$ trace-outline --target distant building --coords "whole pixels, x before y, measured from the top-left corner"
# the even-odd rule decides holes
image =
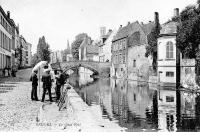
[[[19,38],[20,42],[19,40],[20,46],[20,51],[21,49],[20,53],[21,52],[19,55],[19,63],[20,67],[24,67],[31,66],[32,52],[31,53],[32,44],[28,43],[22,35],[20,35],[20,40]]]
[[[69,40],[67,43],[67,48],[63,50],[52,51],[50,55],[50,63],[62,62],[71,61],[73,60],[72,53],[71,55],[71,50],[69,44]]]
[[[176,82],[176,39],[177,27],[178,23],[173,21],[168,21],[170,22],[165,23],[161,26],[162,28],[160,31],[160,36],[158,39],[157,49],[158,51],[158,81],[162,84],[168,83],[175,84]],[[174,10],[177,11],[179,10]]]
[[[73,61],[73,57],[72,54],[67,54],[66,61]]]
[[[153,21],[148,23],[149,24],[141,24],[137,21],[132,23],[128,22],[128,23],[125,27],[120,26],[117,33],[114,37],[112,41],[112,59],[111,76],[115,76],[118,78],[128,78],[134,80],[139,80],[148,81],[148,76],[149,68],[152,64],[152,59],[150,58],[145,57],[146,50],[145,46],[147,45],[147,36],[150,32],[154,25]]]
[[[99,46],[99,62],[111,62],[111,50],[112,40],[114,36],[115,34],[116,36],[117,31],[115,30],[113,31],[110,29],[107,34],[101,34],[101,41],[98,46]],[[102,28],[100,31],[102,32]]]
[[[98,46],[96,44],[92,43],[91,38],[87,36],[85,36],[85,37],[79,48],[79,60],[88,61],[99,61],[98,50]]]
[[[61,51],[58,50],[56,51],[51,52],[50,57],[50,61],[51,59],[50,63],[53,63],[62,62],[62,56]]]
[[[15,50],[15,64],[14,65],[18,66],[19,65],[19,61],[17,53],[18,51],[17,50],[20,46],[20,40],[19,36],[20,38],[19,31],[19,24],[16,28],[15,26],[15,37],[14,42],[15,40],[14,44],[15,42],[14,46],[15,44],[14,52]]]
[[[0,5],[0,75],[2,75],[2,69],[4,69],[6,67],[11,67],[11,59],[12,55],[11,51],[12,37],[12,24],[10,18],[10,13],[8,10],[7,15],[4,11]]]
[[[32,44],[28,43],[27,42],[28,49],[26,51],[26,66],[31,66],[32,54],[31,50],[32,48]]]

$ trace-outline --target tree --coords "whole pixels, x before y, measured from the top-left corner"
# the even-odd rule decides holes
[[[156,11],[156,15],[155,24],[151,31],[148,35],[147,37],[148,43],[146,47],[146,51],[145,56],[147,57],[151,55],[153,57],[153,61],[152,64],[154,70],[156,71],[157,69],[157,40],[159,36],[161,27],[160,26],[159,21],[158,14]]]
[[[31,65],[34,66],[40,61],[38,57],[37,53],[35,53],[32,58],[31,61]]]
[[[191,5],[192,6],[188,6],[181,12],[180,17],[180,25],[178,26],[177,35],[177,47],[179,48],[182,53],[184,57],[192,58],[196,58],[196,54],[198,50],[198,46],[200,43],[200,10],[199,6]]]
[[[86,33],[80,33],[82,34],[78,34],[75,38],[75,39],[72,44],[71,48],[71,52],[74,59],[77,60],[79,59],[79,48],[84,39],[87,35]]]
[[[50,47],[48,43],[46,41],[44,35],[41,39],[40,37],[38,42],[37,49],[37,56],[39,61],[46,61],[50,62],[50,55],[51,51],[50,53]]]
[[[23,61],[22,56],[22,49],[23,47],[20,43],[19,47],[18,45],[15,51],[15,57],[17,58],[17,62],[20,62],[18,64],[18,68],[21,68],[22,66],[22,59]]]

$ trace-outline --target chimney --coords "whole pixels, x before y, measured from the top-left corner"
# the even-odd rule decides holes
[[[120,25],[120,28],[122,28],[122,25]]]
[[[174,11],[174,17],[178,17],[179,15],[179,8],[175,8]]]
[[[159,16],[158,12],[155,12],[154,16],[154,20],[155,24],[158,24],[159,22]]]
[[[106,34],[106,27],[100,27],[100,36],[102,36]]]
[[[10,11],[7,11],[7,16],[10,20]]]
[[[143,21],[142,23],[141,21],[141,25],[144,25]]]
[[[112,32],[112,29],[109,29],[109,32]]]
[[[129,22],[126,24],[129,25],[131,23]]]

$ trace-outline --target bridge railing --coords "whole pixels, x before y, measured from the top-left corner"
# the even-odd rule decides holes
[[[74,61],[70,61],[60,62],[63,63],[67,63],[74,62],[72,63],[77,62],[77,63],[80,62],[89,62],[92,63],[90,62],[95,63],[111,63],[109,62],[103,62],[95,61],[91,61],[85,60],[87,61],[83,60],[78,60]]]

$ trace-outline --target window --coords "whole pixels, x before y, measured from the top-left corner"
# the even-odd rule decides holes
[[[133,67],[136,67],[136,60],[133,60]]]
[[[173,58],[173,44],[170,40],[168,43],[167,41],[166,48],[166,58],[169,59]]]
[[[126,47],[126,42],[124,38],[123,43],[123,49],[127,48]]]
[[[174,72],[166,72],[166,77],[174,77]]]
[[[118,55],[116,55],[116,63],[117,65],[119,61],[118,60]]]
[[[174,97],[172,96],[166,96],[166,102],[174,102]]]
[[[122,56],[122,54],[119,54],[119,63],[123,63]]]
[[[136,101],[136,94],[134,94],[134,101]]]
[[[125,65],[126,58],[125,53],[123,53],[123,62]]]
[[[119,44],[119,48],[121,51],[122,47],[122,40],[120,40]]]
[[[188,67],[186,68],[185,69],[185,74],[190,74],[191,73],[191,69],[192,68]]]

